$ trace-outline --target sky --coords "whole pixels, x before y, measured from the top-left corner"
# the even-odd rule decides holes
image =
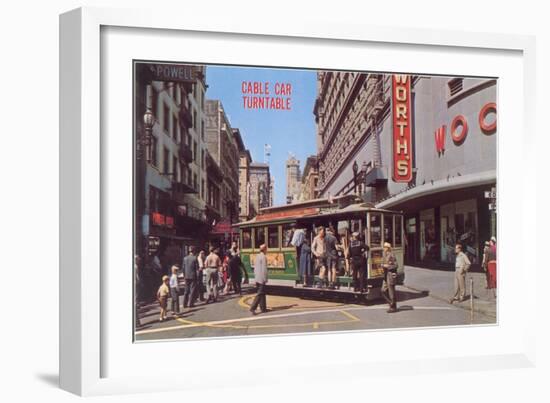
[[[253,161],[264,162],[264,144],[271,144],[270,168],[271,174],[275,179],[275,192],[274,203],[277,205],[286,203],[286,184],[285,163],[291,151],[300,162],[302,170],[308,156],[316,154],[315,125],[313,111],[316,94],[316,71],[288,69],[230,67],[226,66],[207,66],[206,79],[208,86],[206,94],[207,99],[219,99],[222,103],[232,127],[239,128],[246,148],[250,150]],[[254,94],[243,94],[242,87],[243,82],[269,83],[270,97],[290,97],[291,110],[246,109],[243,104],[243,96],[254,96]],[[275,83],[291,83],[292,91],[291,95],[275,95]]]

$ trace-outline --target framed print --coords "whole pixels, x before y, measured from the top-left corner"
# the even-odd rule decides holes
[[[519,280],[534,274],[533,256],[518,256],[513,249],[528,245],[528,226],[519,226],[533,218],[525,202],[509,197],[517,183],[530,183],[516,167],[531,165],[525,144],[530,138],[533,42],[530,37],[502,35],[373,28],[352,25],[328,27],[318,23],[240,26],[228,20],[182,21],[164,14],[81,8],[61,16],[61,329],[61,387],[82,395],[209,387],[206,375],[219,376],[222,384],[253,385],[265,383],[291,381],[291,370],[322,368],[336,381],[360,367],[363,374],[375,374],[380,366],[401,374],[421,362],[426,371],[529,366],[535,354],[530,343],[532,299],[517,300]],[[248,360],[242,371],[231,373],[209,364],[236,351]]]

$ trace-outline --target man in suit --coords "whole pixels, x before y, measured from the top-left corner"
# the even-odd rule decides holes
[[[465,293],[465,286],[466,274],[470,267],[471,263],[466,254],[463,252],[461,243],[455,246],[456,259],[455,264],[455,293],[453,297],[449,301],[451,304],[455,301],[462,302],[466,300]]]
[[[265,244],[261,244],[260,247],[260,253],[256,256],[254,266],[254,273],[257,290],[257,294],[251,306],[250,310],[253,315],[256,315],[256,310],[259,304],[262,313],[267,312],[266,293],[265,286],[268,280],[267,260],[266,255],[267,248]]]
[[[195,290],[197,282],[197,278],[199,267],[198,261],[195,255],[195,249],[192,245],[189,249],[189,254],[184,259],[184,274],[185,284],[184,299],[183,303],[185,308],[190,307],[194,307],[194,300]]]

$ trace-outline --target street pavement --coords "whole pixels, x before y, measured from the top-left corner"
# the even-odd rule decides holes
[[[454,271],[447,271],[428,269],[409,266],[405,266],[405,286],[411,290],[428,292],[430,296],[436,299],[447,302],[454,295]],[[471,272],[466,274],[466,290],[467,300],[461,303],[455,302],[453,305],[470,310],[470,279],[473,279],[473,293],[474,311],[496,318],[496,290],[490,290],[486,289],[486,282],[484,273]]]
[[[391,314],[386,313],[388,306],[384,301],[372,301],[367,304],[359,304],[352,300],[341,298],[324,301],[316,300],[314,294],[308,299],[292,291],[277,295],[267,294],[268,312],[254,316],[248,311],[254,296],[254,287],[244,287],[242,296],[234,295],[220,296],[218,302],[209,304],[201,303],[192,308],[182,309],[182,313],[163,322],[158,321],[159,310],[158,304],[154,303],[141,307],[139,312],[140,325],[136,330],[136,341],[189,338],[217,337],[314,332],[341,331],[444,326],[461,326],[473,324],[496,324],[495,300],[485,296],[487,292],[482,284],[475,288],[479,279],[484,280],[483,274],[471,274],[474,279],[475,311],[472,316],[469,310],[469,303],[452,304],[447,303],[453,291],[453,273],[434,270],[420,269],[406,266],[405,286],[397,286],[399,312]]]

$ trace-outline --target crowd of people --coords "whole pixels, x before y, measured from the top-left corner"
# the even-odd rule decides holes
[[[174,317],[180,314],[180,297],[182,297],[183,308],[193,308],[200,301],[207,304],[218,302],[218,295],[227,295],[231,293],[242,295],[241,283],[248,283],[248,276],[241,259],[237,243],[233,242],[230,248],[222,253],[221,248],[209,247],[207,256],[205,250],[199,250],[193,246],[188,247],[188,254],[182,260],[182,264],[176,263],[171,265],[169,275],[165,273],[158,254],[153,255],[147,265],[142,265],[139,256],[135,257],[135,267],[137,296],[136,300],[145,303],[151,302],[153,298],[157,300],[160,306],[160,321],[167,320],[169,310]],[[170,310],[167,309],[170,300]],[[160,279],[161,285],[157,286]]]
[[[299,274],[303,287],[310,287],[314,272],[318,273],[320,281],[319,287],[333,289],[337,288],[337,278],[339,271],[340,256],[344,257],[344,271],[352,276],[354,291],[364,293],[366,289],[367,267],[369,246],[363,241],[359,232],[353,232],[349,240],[345,237],[338,238],[335,229],[331,226],[325,227],[319,226],[310,246],[308,234],[306,228],[299,228],[294,231],[290,244],[296,248],[296,254],[298,261]],[[388,303],[390,313],[397,311],[395,286],[397,282],[397,260],[392,251],[392,244],[385,242],[381,266],[384,270],[384,276],[382,294]]]

